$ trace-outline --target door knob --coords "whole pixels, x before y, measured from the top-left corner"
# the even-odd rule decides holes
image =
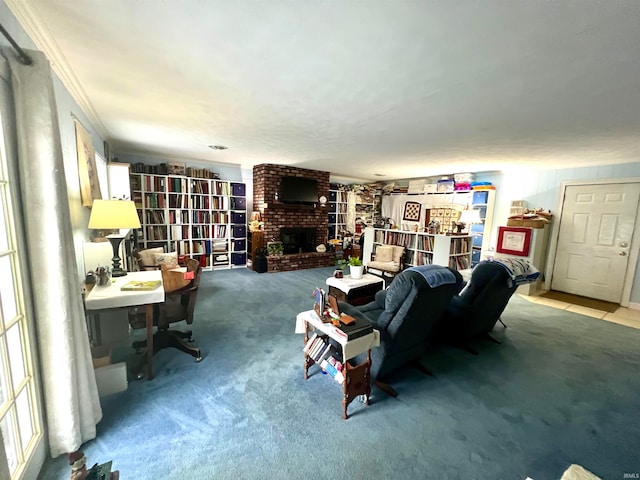
[[[620,247],[624,248],[627,247],[627,243],[625,242],[621,242],[620,245]]]
[[[619,253],[620,256],[625,256],[627,255],[626,252],[622,251],[620,252]]]

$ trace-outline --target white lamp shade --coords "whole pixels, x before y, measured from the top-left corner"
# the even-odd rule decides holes
[[[94,200],[93,203],[88,228],[90,229],[109,230],[139,228],[141,227],[135,204],[133,201],[117,200]]]
[[[475,209],[468,209],[462,211],[458,222],[464,223],[466,225],[482,223],[482,219],[481,219],[479,210]]]

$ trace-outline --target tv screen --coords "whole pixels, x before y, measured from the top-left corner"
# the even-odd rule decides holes
[[[281,185],[280,200],[284,203],[297,203],[306,204],[317,203],[318,199],[317,190],[317,181],[313,179],[309,179],[301,177],[281,177]]]

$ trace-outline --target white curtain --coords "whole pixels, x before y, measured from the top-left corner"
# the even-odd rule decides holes
[[[53,457],[76,450],[86,441],[96,437],[96,423],[101,420],[102,415],[92,361],[77,271],[58,120],[50,66],[44,54],[34,51],[28,52],[34,63],[29,66],[21,65],[8,49],[3,53],[10,65],[16,116],[20,189],[26,234],[30,279],[32,284],[34,311],[50,450]]]

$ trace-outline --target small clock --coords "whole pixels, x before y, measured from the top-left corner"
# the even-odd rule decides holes
[[[322,205],[326,204],[327,200],[327,197],[325,196],[321,196],[319,197],[319,201]]]

